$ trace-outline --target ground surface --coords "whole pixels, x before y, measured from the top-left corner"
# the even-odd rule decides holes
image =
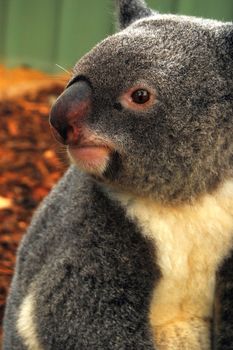
[[[58,78],[46,76],[42,73],[24,69],[7,70],[0,65],[0,184],[0,349],[1,347],[1,325],[6,298],[14,268],[16,250],[20,240],[30,221],[33,212],[39,203],[61,176],[67,166],[66,153],[54,140],[49,129],[48,118],[50,108],[52,103],[62,90],[65,83],[69,78]]]

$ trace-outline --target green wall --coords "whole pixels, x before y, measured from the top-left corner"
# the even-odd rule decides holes
[[[29,66],[51,72],[57,71],[56,63],[68,69],[74,65],[75,61],[91,48],[92,46],[114,30],[114,19],[112,13],[112,0],[107,0],[0,0],[0,61],[10,66],[23,65]],[[161,12],[168,12],[214,18],[222,20],[233,20],[233,0],[148,0],[149,5]]]

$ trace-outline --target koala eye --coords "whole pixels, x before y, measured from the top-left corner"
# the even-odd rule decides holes
[[[134,91],[131,96],[132,97],[132,101],[137,104],[143,104],[149,101],[150,97],[150,93],[147,90],[143,89],[139,89],[135,91]]]
[[[119,101],[124,108],[130,109],[137,112],[142,112],[147,110],[156,103],[156,99],[157,95],[155,90],[149,86],[147,86],[147,84],[142,83],[132,87],[123,93],[120,97]]]

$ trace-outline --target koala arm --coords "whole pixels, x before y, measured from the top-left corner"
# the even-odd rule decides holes
[[[153,250],[150,251],[149,243],[143,239],[134,224],[126,219],[123,211],[116,203],[109,199],[101,188],[94,181],[83,175],[72,166],[67,173],[42,204],[33,219],[30,227],[21,244],[18,254],[17,268],[10,295],[5,320],[5,350],[24,350],[28,349],[51,350],[99,349],[104,350],[112,349],[116,350],[123,349],[150,350],[154,349],[147,319],[150,293],[155,279]],[[22,342],[30,345],[26,348],[18,346]]]
[[[233,301],[233,251],[230,256],[225,260],[222,266],[219,270],[217,274],[217,280],[215,301],[214,320],[214,336],[213,343],[214,343],[213,350],[228,350],[233,349],[233,307],[232,309]]]

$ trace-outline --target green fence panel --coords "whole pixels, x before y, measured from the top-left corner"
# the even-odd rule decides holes
[[[77,60],[98,42],[109,34],[113,32],[114,25],[113,6],[113,0],[0,0],[0,60],[11,66],[20,65],[27,65],[47,71],[53,72],[58,70],[56,64],[63,66],[69,70]],[[162,13],[177,13],[227,20],[233,20],[233,0],[147,0],[148,4],[156,10]]]
[[[162,13],[175,13],[202,17],[216,19],[224,21],[233,21],[233,0],[220,0],[222,1],[216,0],[148,0],[148,4],[158,11]]]
[[[61,7],[61,0],[42,0],[38,1],[32,0],[9,0],[9,12],[6,33],[5,55],[6,61],[9,65],[25,64],[45,70],[51,70],[52,64],[56,51],[57,27],[59,26],[59,22]]]
[[[63,3],[61,20],[59,26],[59,36],[58,51],[56,61],[59,64],[68,68],[72,67],[77,60],[94,46],[98,42],[109,34],[112,30],[113,21],[111,15],[112,9],[110,0],[92,1],[94,0],[65,0]]]
[[[177,11],[177,7],[178,1],[176,0],[148,0],[147,2],[150,7],[159,12],[164,13],[176,13]],[[185,0],[188,1],[190,0]]]
[[[197,16],[210,18],[217,19],[225,21],[232,21],[233,19],[233,1],[231,0],[194,0],[190,1],[184,0],[179,0],[178,7],[178,12],[184,14]]]
[[[5,55],[5,50],[6,34],[6,30],[8,15],[8,8],[9,2],[6,0],[0,0],[0,60],[4,60],[3,59]]]

